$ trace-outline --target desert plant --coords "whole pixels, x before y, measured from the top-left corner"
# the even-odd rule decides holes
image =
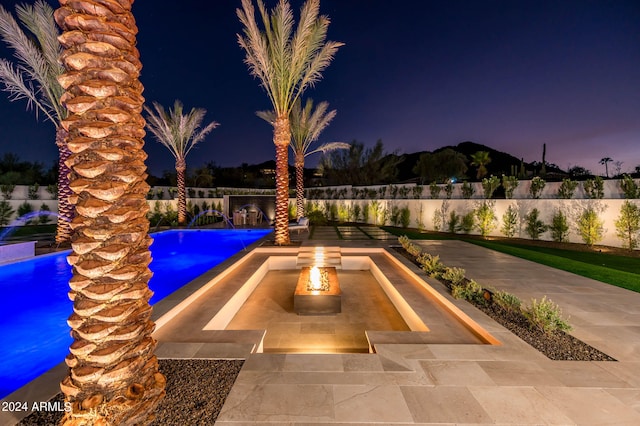
[[[592,245],[602,240],[603,236],[603,221],[598,216],[596,210],[591,207],[585,209],[579,217],[577,223],[578,231],[583,241],[588,245]]]
[[[566,215],[560,210],[557,210],[553,215],[551,224],[549,227],[553,241],[558,242],[564,242],[568,240],[569,231],[569,227]]]
[[[514,312],[520,312],[521,306],[521,300],[516,296],[510,293],[503,291],[497,291],[493,293],[492,298],[493,302],[502,308],[507,311]]]
[[[412,256],[417,258],[421,255],[422,251],[421,247],[411,242],[404,247],[408,254]]]
[[[484,291],[480,285],[476,281],[472,280],[469,280],[464,283],[461,283],[456,285],[452,285],[451,289],[451,293],[454,298],[460,299],[464,299],[469,301],[483,304],[486,302],[483,296],[484,295]]]
[[[483,194],[485,199],[491,199],[495,191],[500,185],[500,179],[496,176],[491,175],[489,178],[483,178],[482,180]]]
[[[440,260],[439,255],[432,255],[428,253],[424,252],[417,256],[416,261],[420,264],[422,269],[424,270],[426,274],[433,277],[438,278],[443,271],[444,273],[445,266]]]
[[[615,220],[616,234],[623,242],[623,247],[631,250],[635,249],[638,245],[640,226],[640,208],[635,204],[627,200],[626,199],[621,208],[619,217]]]
[[[502,185],[505,191],[505,197],[510,200],[513,196],[513,194],[519,183],[518,178],[515,176],[509,176],[503,175],[502,178]]]
[[[446,183],[445,190],[446,197],[447,199],[451,199],[454,187],[453,188],[453,183],[450,181]]]
[[[430,193],[430,197],[433,199],[435,199],[439,198],[439,195],[441,191],[441,187],[434,181],[429,186]]]
[[[531,179],[529,191],[532,198],[536,199],[540,198],[540,196],[546,184],[546,181],[538,176],[536,176]]]
[[[626,173],[619,182],[619,184],[624,194],[625,198],[632,199],[639,198],[640,193],[638,185],[632,177],[627,174]]]
[[[446,267],[444,271],[441,275],[441,279],[448,281],[452,286],[460,284],[465,278],[466,271],[462,268],[454,267]]]
[[[465,181],[464,181],[462,185],[461,191],[462,191],[463,198],[468,199],[470,199],[473,195],[475,193],[475,189],[474,188],[469,182]]]
[[[4,226],[8,225],[12,216],[14,212],[9,202],[5,200],[1,200],[0,203],[0,226]]]
[[[540,213],[538,209],[534,207],[530,213],[525,216],[525,220],[526,224],[525,230],[531,239],[536,240],[540,238],[541,234],[547,231],[548,227],[543,221],[539,219]]]
[[[477,220],[475,224],[476,227],[482,236],[486,238],[493,230],[496,226],[497,219],[496,215],[494,211],[492,202],[484,201],[486,202],[481,203],[479,207],[474,210],[475,218]]]
[[[8,200],[12,199],[12,195],[15,188],[15,185],[11,184],[2,184],[4,185],[0,185],[0,192],[2,193],[3,199],[4,200]]]
[[[558,189],[557,197],[563,199],[571,199],[579,183],[568,178],[564,178],[562,182]]]
[[[449,215],[449,219],[447,222],[448,231],[451,233],[455,233],[459,230],[460,222],[460,215],[458,215],[455,211],[451,211]]]
[[[409,238],[405,235],[403,235],[398,237],[398,242],[406,251],[406,247],[410,242]]]
[[[407,205],[400,210],[400,223],[403,228],[408,228],[410,224],[410,216],[411,214],[409,209]]]
[[[473,210],[463,215],[459,229],[460,230],[466,234],[470,233],[473,229],[475,225],[475,215]]]
[[[552,333],[556,331],[560,331],[571,330],[571,327],[567,321],[562,318],[562,312],[559,306],[544,296],[539,303],[536,299],[532,299],[530,306],[522,310],[523,315],[527,318],[531,326],[537,328],[545,333]]]
[[[28,188],[28,199],[33,200],[35,200],[39,199],[39,184],[35,183],[34,185],[30,185]]]
[[[583,184],[584,190],[588,197],[592,199],[602,199],[604,196],[604,181],[602,177],[598,176],[593,179],[587,179]]]
[[[506,236],[510,238],[514,236],[517,232],[518,220],[518,213],[517,209],[513,206],[509,205],[502,217],[502,223],[501,232]]]

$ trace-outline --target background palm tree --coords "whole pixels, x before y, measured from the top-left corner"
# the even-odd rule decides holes
[[[471,165],[474,165],[478,167],[477,172],[477,179],[480,179],[487,174],[486,165],[490,163],[491,159],[489,155],[489,152],[485,151],[477,151],[476,153],[471,155]]]
[[[151,334],[154,328],[149,300],[153,293],[147,288],[151,273],[148,266],[151,260],[148,213],[144,143],[143,88],[138,78],[142,67],[136,45],[137,28],[131,10],[133,0],[103,1],[63,1],[55,13],[56,22],[64,30],[59,39],[64,49],[60,59],[66,71],[58,79],[65,91],[62,97],[70,115],[64,123],[69,132],[68,146],[72,153],[68,161],[71,168],[70,181],[76,204],[76,216],[73,220],[72,252],[67,259],[73,268],[69,296],[73,302],[73,312],[68,320],[74,341],[65,360],[70,372],[60,385],[66,400],[71,403],[71,410],[65,413],[61,425],[91,424],[128,425],[150,423],[154,409],[164,394],[165,378],[158,370],[158,363],[154,354],[155,342]]]
[[[608,173],[608,163],[614,160],[611,159],[613,158],[607,157],[603,157],[599,162],[599,164],[601,164],[605,165],[606,177],[609,178]]]
[[[238,42],[246,54],[245,61],[252,75],[258,78],[272,103],[275,114],[273,140],[276,150],[276,193],[275,244],[285,245],[290,243],[288,224],[289,183],[288,168],[288,149],[291,139],[291,132],[289,116],[293,105],[307,87],[322,79],[321,73],[330,63],[335,53],[342,43],[330,41],[325,42],[329,21],[328,17],[319,15],[319,0],[308,0],[302,7],[297,30],[293,33],[294,19],[289,3],[284,0],[280,0],[275,8],[269,13],[261,0],[256,0],[265,31],[260,29],[256,21],[255,10],[251,0],[242,0],[242,9],[237,9],[237,14],[244,27],[244,35],[238,35]]]
[[[326,153],[338,149],[349,149],[349,143],[337,142],[325,143],[315,149],[311,150],[311,145],[318,140],[321,133],[330,123],[336,114],[336,110],[327,111],[329,103],[325,102],[318,103],[314,111],[312,98],[307,100],[304,108],[300,107],[302,103],[299,97],[294,104],[290,116],[290,122],[292,138],[290,145],[294,155],[294,161],[296,172],[296,215],[298,219],[304,216],[304,165],[305,157],[318,152]],[[275,113],[271,111],[258,111],[257,115],[272,124],[275,120]]]
[[[16,6],[16,12],[19,20],[29,33],[25,33],[13,16],[0,5],[0,34],[7,45],[14,50],[17,64],[0,57],[0,81],[4,85],[3,90],[9,93],[9,100],[26,99],[28,108],[36,110],[36,116],[41,113],[56,126],[56,144],[59,150],[58,173],[58,215],[56,242],[60,243],[68,241],[71,235],[70,223],[74,213],[73,205],[68,201],[71,194],[69,187],[69,169],[65,162],[70,154],[66,141],[68,133],[62,123],[67,117],[67,111],[61,104],[62,88],[56,78],[63,72],[63,66],[57,61],[62,49],[58,40],[59,32],[53,17],[53,10],[44,0],[38,0],[32,5],[25,4]]]
[[[175,100],[173,109],[166,110],[159,104],[154,102],[155,113],[149,108],[145,106],[148,116],[147,128],[151,131],[158,141],[168,148],[176,160],[176,164],[178,195],[178,225],[185,225],[187,218],[185,182],[186,162],[186,157],[192,148],[204,139],[206,135],[220,124],[214,121],[204,127],[200,127],[207,110],[200,108],[192,108],[188,114],[184,115],[182,102]]]

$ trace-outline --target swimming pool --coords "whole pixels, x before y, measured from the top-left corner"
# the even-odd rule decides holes
[[[64,360],[72,341],[66,321],[72,310],[72,304],[67,295],[69,290],[68,282],[71,277],[71,269],[66,260],[69,251],[42,256],[25,261],[0,266],[0,357],[0,399]],[[153,234],[154,241],[151,247],[153,260],[150,267],[154,273],[149,285],[154,294],[150,302],[155,303],[241,250],[246,246],[268,234],[271,230],[180,230]]]

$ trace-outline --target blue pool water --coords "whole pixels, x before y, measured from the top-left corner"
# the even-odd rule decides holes
[[[67,295],[69,289],[68,282],[71,277],[71,269],[66,260],[69,251],[39,257],[26,261],[0,266],[0,399],[64,360],[72,341],[66,321],[72,310],[72,304]],[[184,230],[163,232],[153,235],[154,241],[151,247],[153,260],[150,267],[154,274],[149,284],[154,293],[150,304],[155,303],[241,250],[246,246],[268,234],[271,230]]]

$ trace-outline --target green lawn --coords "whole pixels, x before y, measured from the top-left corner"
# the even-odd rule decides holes
[[[569,250],[494,241],[486,241],[461,237],[430,233],[425,233],[389,227],[384,227],[387,231],[397,235],[406,235],[411,239],[459,239],[494,250],[590,278],[640,293],[640,258],[614,255],[610,254]]]

